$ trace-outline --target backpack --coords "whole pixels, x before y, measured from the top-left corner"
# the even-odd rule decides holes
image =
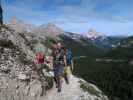
[[[66,53],[66,56],[67,64],[70,65],[73,57],[72,55],[72,51],[70,50],[69,49]]]
[[[36,59],[38,62],[39,63],[44,63],[44,54],[40,52],[36,54]]]

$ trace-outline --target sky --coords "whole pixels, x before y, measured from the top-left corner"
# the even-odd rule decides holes
[[[107,35],[125,35],[123,36],[129,35],[133,35],[133,12],[132,14],[133,8],[133,0],[1,0],[2,2],[3,7],[4,11],[4,20],[6,21],[10,21],[10,19],[14,16],[15,16],[19,19],[24,21],[28,23],[31,23],[36,25],[40,25],[49,23],[53,23],[57,25],[59,27],[66,31],[78,33],[82,33],[82,34],[86,33],[92,28],[99,32],[101,32]]]

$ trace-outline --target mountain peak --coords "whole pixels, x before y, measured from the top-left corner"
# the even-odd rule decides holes
[[[59,28],[59,27],[52,23],[48,23],[46,27],[46,29],[50,29],[54,31],[52,32],[59,32],[59,33],[63,30]]]
[[[36,28],[37,29],[33,30],[42,34],[45,34],[47,36],[54,37],[54,38],[61,34],[62,32],[63,34],[63,30],[58,27],[54,24],[53,23],[49,23],[46,25],[42,25]]]
[[[8,24],[10,28],[14,29],[16,32],[22,32],[26,31],[30,32],[34,27],[34,25],[28,23],[18,19],[16,16],[13,16],[9,22]]]
[[[48,27],[58,27],[56,25],[52,23],[48,23],[47,26]]]
[[[10,21],[9,23],[13,25],[16,25],[18,22],[18,20],[16,16],[13,16]]]
[[[88,38],[97,38],[103,36],[104,36],[104,34],[100,32],[98,32],[94,29],[92,27],[87,34],[86,34]]]

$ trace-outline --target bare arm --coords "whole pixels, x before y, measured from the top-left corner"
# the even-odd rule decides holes
[[[67,65],[66,56],[64,54],[64,63],[66,67]]]

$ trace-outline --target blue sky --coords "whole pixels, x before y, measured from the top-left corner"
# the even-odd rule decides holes
[[[90,28],[94,28],[95,29],[99,32],[103,32],[107,35],[133,35],[133,12],[132,14],[133,8],[133,0],[2,0],[4,11],[4,18],[7,22],[8,21],[10,20],[12,16],[16,16],[18,19],[37,25],[45,24],[49,23],[53,23],[55,24],[64,30],[72,32],[83,33],[84,33],[88,32]]]

